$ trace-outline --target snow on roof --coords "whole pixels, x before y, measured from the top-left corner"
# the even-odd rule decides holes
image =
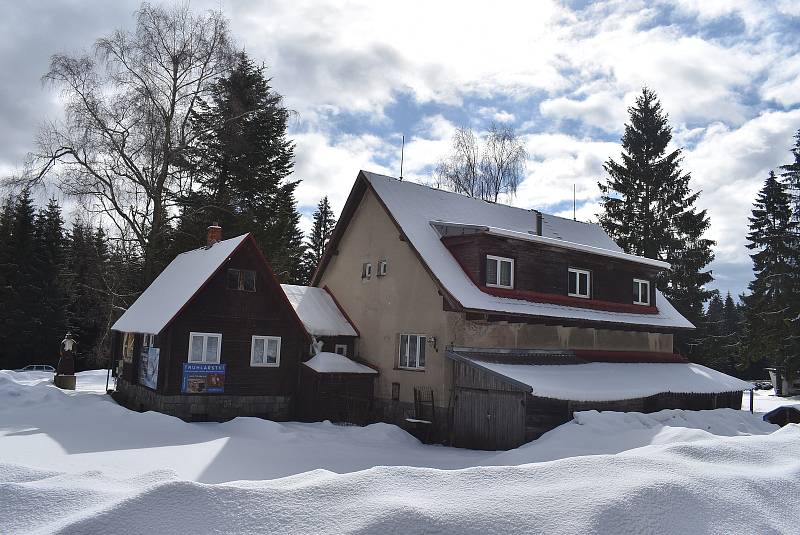
[[[656,291],[655,305],[659,311],[655,314],[645,314],[604,311],[562,305],[539,303],[490,295],[481,291],[471,280],[442,242],[433,224],[449,222],[489,227],[528,235],[536,231],[536,211],[493,203],[373,173],[361,171],[442,286],[467,309],[526,315],[670,328],[693,328],[694,326],[677,311],[660,292]],[[623,251],[598,225],[570,220],[543,213],[542,233],[544,237],[618,253]]]
[[[309,334],[316,336],[358,336],[357,332],[341,311],[327,290],[322,288],[305,286],[282,284],[283,289],[289,301]]]
[[[180,254],[170,263],[116,322],[112,327],[114,331],[158,334],[163,329],[249,235],[245,234],[240,236],[218,242],[210,248],[203,247]]]
[[[663,393],[684,393],[707,394],[741,391],[752,389],[752,384],[698,364],[690,363],[600,363],[549,365],[506,364],[473,359],[449,352],[448,357],[464,361],[509,379],[521,386],[528,386],[533,395],[547,398],[578,401],[610,401],[640,398]]]
[[[354,361],[342,355],[335,353],[321,352],[309,360],[303,363],[310,368],[319,373],[344,373],[367,374],[377,374],[377,371],[369,367]]]

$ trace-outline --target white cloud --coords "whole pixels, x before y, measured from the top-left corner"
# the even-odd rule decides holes
[[[539,107],[542,115],[559,121],[563,119],[577,119],[588,125],[597,127],[608,132],[616,132],[621,131],[627,117],[623,97],[610,91],[604,91],[591,94],[583,100],[577,100],[566,97],[560,97],[542,101]]]
[[[488,120],[500,123],[511,123],[515,121],[516,117],[513,113],[493,107],[482,107],[478,109],[478,115]]]

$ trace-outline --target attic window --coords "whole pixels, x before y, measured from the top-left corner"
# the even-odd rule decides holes
[[[639,279],[633,279],[633,303],[640,305],[650,305],[650,281]]]
[[[372,264],[370,263],[363,263],[362,266],[361,278],[364,279],[371,279],[372,273]]]
[[[513,288],[514,284],[514,260],[509,258],[487,255],[486,259],[486,286],[490,287],[509,288]]]
[[[575,268],[568,268],[568,295],[573,297],[590,298],[591,294],[591,277],[589,271]]]
[[[227,276],[227,286],[229,289],[252,292],[256,292],[255,281],[256,278],[255,271],[250,270],[228,269]]]

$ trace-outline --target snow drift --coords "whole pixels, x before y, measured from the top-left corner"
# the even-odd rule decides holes
[[[105,533],[111,531],[131,533],[383,533],[387,532],[478,533],[558,532],[563,533],[678,533],[793,532],[800,520],[800,425],[779,429],[741,411],[662,411],[654,414],[585,412],[534,442],[509,452],[481,452],[423,445],[397,427],[381,424],[360,428],[318,424],[279,423],[243,417],[224,424],[190,424],[161,414],[128,412],[102,394],[106,377],[97,372],[78,375],[78,392],[63,392],[46,383],[47,376],[0,371],[0,533]]]

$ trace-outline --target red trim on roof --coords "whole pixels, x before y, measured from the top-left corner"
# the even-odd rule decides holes
[[[582,308],[615,312],[642,314],[658,314],[656,306],[647,306],[624,303],[620,303],[591,299],[587,299],[562,295],[522,290],[488,287],[480,285],[479,289],[483,292],[498,297],[508,298],[541,303],[545,303]]]
[[[633,351],[590,350],[586,349],[577,349],[573,351],[578,358],[591,362],[633,363],[689,363],[688,359],[681,355],[676,353]]]

